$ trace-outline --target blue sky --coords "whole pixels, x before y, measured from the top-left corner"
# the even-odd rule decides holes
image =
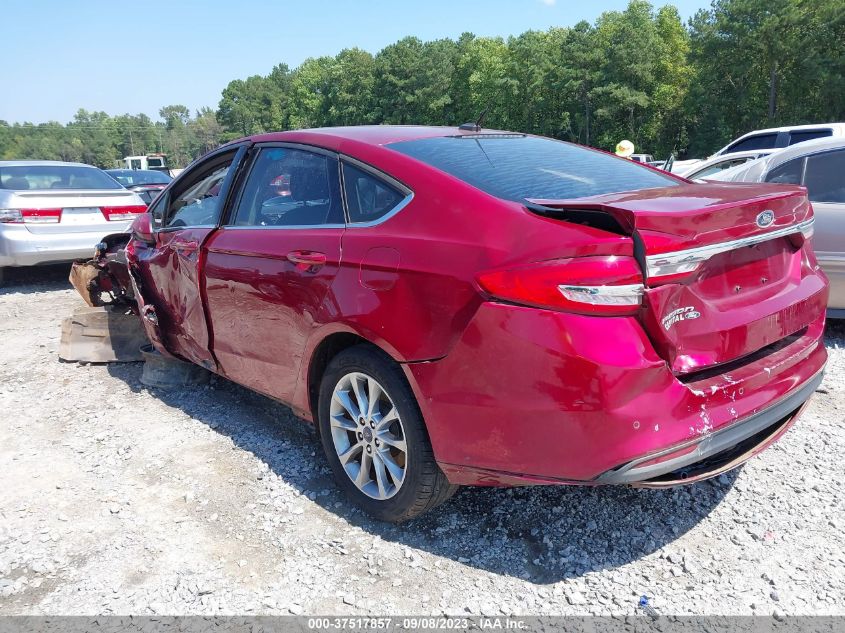
[[[356,46],[373,52],[409,34],[425,40],[458,36],[466,30],[479,35],[515,35],[527,30],[572,25],[583,19],[593,22],[603,11],[624,9],[628,0],[296,0],[135,0],[3,0],[3,96],[0,100],[0,120],[15,122],[69,121],[79,107],[116,114],[145,112],[156,120],[159,106],[182,103],[193,110],[203,106],[217,107],[221,91],[230,80],[268,72],[278,62],[294,67],[308,57],[335,54],[344,48]],[[674,0],[685,21],[711,0]],[[670,3],[654,0],[655,7]]]

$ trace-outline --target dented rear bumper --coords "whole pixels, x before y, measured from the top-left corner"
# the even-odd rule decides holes
[[[426,420],[436,459],[452,483],[469,485],[604,484],[668,485],[710,477],[737,465],[773,442],[791,423],[819,380],[828,355],[823,344],[824,314],[822,310],[806,328],[745,358],[692,375],[676,375],[654,349],[638,320],[632,317],[601,318],[485,302],[448,355],[440,360],[403,365]]]
[[[700,480],[715,476],[739,465],[771,444],[796,421],[801,410],[823,380],[823,370],[811,379],[774,405],[701,438],[642,457],[606,472],[595,480],[600,484],[636,484],[652,487],[659,487]]]

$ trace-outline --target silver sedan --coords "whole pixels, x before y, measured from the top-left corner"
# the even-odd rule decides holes
[[[804,142],[789,147],[769,156],[711,175],[709,179],[736,182],[764,182],[801,184],[806,187],[815,212],[815,230],[813,245],[819,262],[830,281],[830,295],[828,303],[828,317],[845,318],[845,137],[831,137]]]
[[[126,189],[103,171],[89,165],[50,161],[0,161],[0,283],[2,283],[3,268],[69,261],[74,259],[92,256],[95,246],[105,235],[127,230],[135,216],[146,211],[146,206],[137,194]]]

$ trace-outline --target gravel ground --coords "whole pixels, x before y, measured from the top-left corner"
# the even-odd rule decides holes
[[[44,267],[14,273],[0,293],[0,474],[0,614],[550,614],[635,614],[641,594],[662,614],[845,614],[845,488],[842,463],[845,452],[845,324],[829,324],[826,341],[830,356],[826,379],[800,423],[779,443],[741,469],[716,480],[670,491],[605,488],[466,489],[434,512],[401,528],[372,521],[347,503],[335,489],[313,433],[285,407],[219,378],[196,390],[155,392],[140,385],[141,364],[87,366],[58,362],[59,321],[82,303],[65,281],[66,267]]]

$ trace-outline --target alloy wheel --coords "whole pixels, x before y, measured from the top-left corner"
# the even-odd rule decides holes
[[[333,445],[344,471],[359,490],[373,499],[384,500],[391,498],[401,489],[409,465],[405,433],[399,413],[389,395],[382,385],[372,377],[360,372],[352,372],[341,377],[333,391],[330,409],[330,423]]]

